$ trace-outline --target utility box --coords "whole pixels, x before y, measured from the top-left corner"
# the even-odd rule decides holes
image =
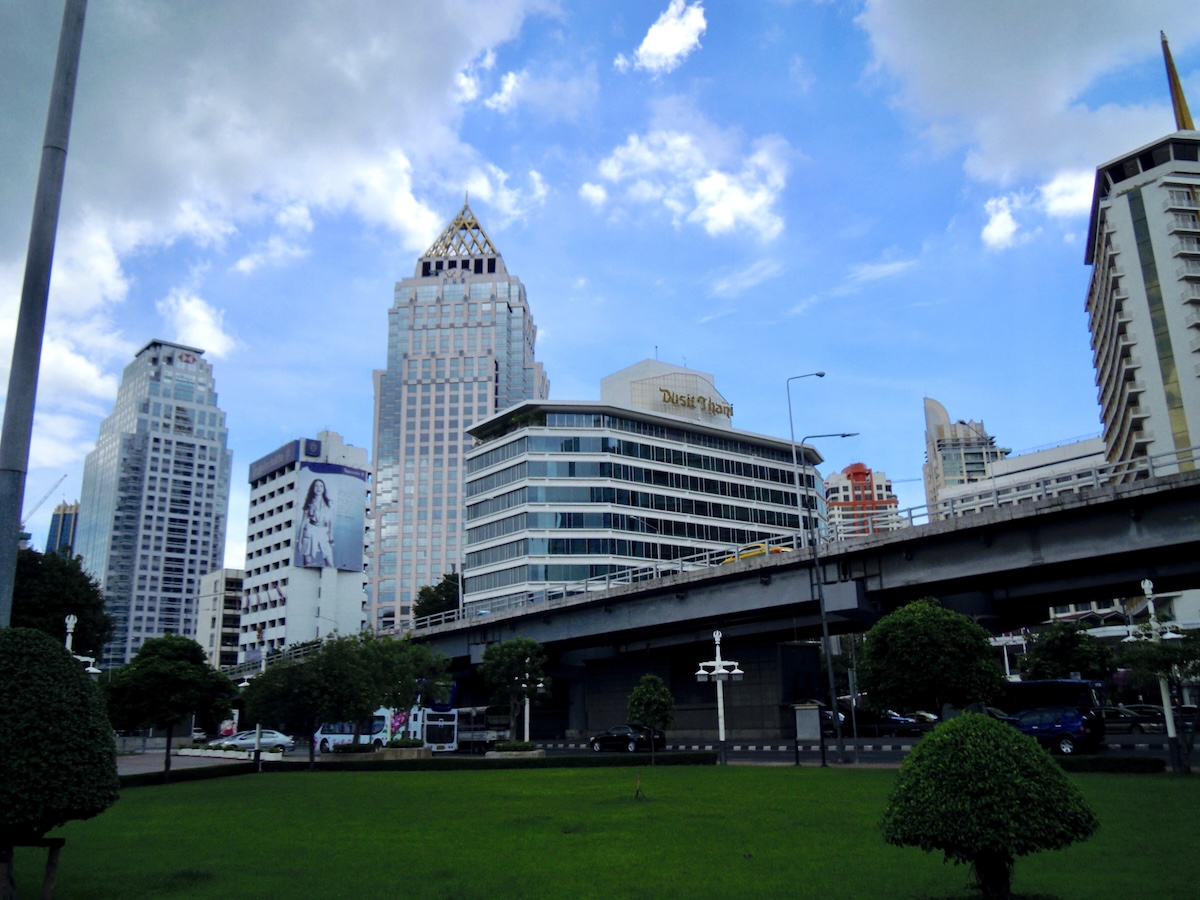
[[[792,704],[795,716],[796,732],[797,741],[819,741],[821,736],[820,707],[815,704]]]

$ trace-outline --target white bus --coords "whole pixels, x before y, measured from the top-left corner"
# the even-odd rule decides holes
[[[509,741],[510,737],[509,714],[507,707],[498,706],[462,707],[458,709],[458,743],[462,746],[481,747],[491,750],[497,742]]]
[[[437,710],[415,706],[411,710],[405,711],[381,707],[376,710],[372,718],[359,724],[359,744],[372,744],[377,749],[386,746],[392,738],[418,739],[435,752],[454,752],[458,745],[458,710]],[[314,735],[313,740],[319,752],[328,754],[336,745],[352,743],[354,722],[321,723]]]

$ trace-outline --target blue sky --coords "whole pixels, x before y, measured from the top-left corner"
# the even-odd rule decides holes
[[[327,428],[368,449],[372,438],[372,370],[386,364],[386,317],[394,286],[460,207],[465,194],[509,266],[525,282],[554,399],[597,399],[602,376],[652,357],[713,373],[740,429],[787,437],[786,378],[822,369],[828,377],[792,383],[797,435],[857,430],[858,438],[816,442],[832,472],[858,460],[891,476],[904,506],[922,504],[923,396],[939,399],[953,418],[977,419],[1016,452],[1100,431],[1085,314],[1087,214],[1095,166],[1174,130],[1157,34],[1166,30],[1186,90],[1200,114],[1200,20],[1193,0],[1061,0],[854,2],[582,2],[543,0],[323,2],[319,0],[126,0],[91,4],[85,34],[25,504],[68,476],[28,524],[40,548],[54,502],[78,497],[83,461],[115,396],[121,369],[147,340],[164,337],[204,348],[213,364],[235,459],[226,564],[243,563],[248,464],[288,440]],[[0,377],[7,374],[61,5],[0,0]]]

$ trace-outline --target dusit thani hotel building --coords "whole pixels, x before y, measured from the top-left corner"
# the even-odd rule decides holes
[[[468,614],[534,596],[554,586],[714,550],[723,550],[795,534],[823,517],[824,497],[814,467],[823,460],[813,447],[800,447],[800,504],[797,500],[791,443],[732,428],[733,406],[717,391],[711,375],[647,359],[601,380],[600,402],[524,401],[469,428],[476,444],[465,457],[466,546],[464,600]]]

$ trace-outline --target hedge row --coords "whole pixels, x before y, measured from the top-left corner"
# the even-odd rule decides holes
[[[471,770],[609,767],[643,767],[651,763],[648,754],[591,754],[554,756],[539,758],[487,758],[480,756],[453,755],[411,760],[366,760],[353,762],[326,757],[317,762],[317,771],[456,771]],[[656,755],[654,764],[662,766],[716,765],[717,753],[710,751],[681,751]],[[278,761],[263,762],[263,771],[308,771],[307,765]]]
[[[257,771],[253,761],[246,761],[206,766],[173,768],[169,775],[169,783],[205,780],[230,776],[251,774]],[[158,771],[120,775],[120,785],[121,789],[146,786],[159,785],[164,784],[164,772]]]
[[[1094,756],[1080,756],[1056,757],[1065,772],[1077,773],[1155,774],[1164,772],[1166,768],[1166,760],[1161,758],[1138,756],[1125,756],[1098,755]]]

